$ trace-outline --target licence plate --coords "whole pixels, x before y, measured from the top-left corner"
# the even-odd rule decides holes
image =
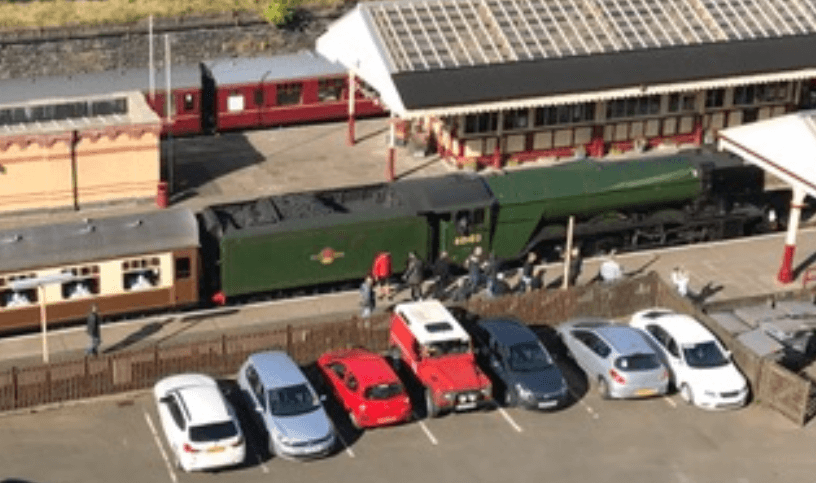
[[[384,417],[379,419],[378,422],[379,423],[390,423],[396,421],[396,417],[390,416],[392,417]]]
[[[467,410],[471,409],[476,408],[477,404],[475,402],[472,402],[468,403],[464,403],[456,405],[455,408],[457,410]]]
[[[654,389],[640,389],[636,391],[636,395],[641,396],[650,396],[655,394],[658,392]]]
[[[547,408],[555,406],[557,403],[557,401],[547,401],[543,402],[539,402],[538,404],[538,408]]]
[[[221,446],[216,446],[209,448],[207,451],[210,453],[214,453],[223,452],[225,448]]]

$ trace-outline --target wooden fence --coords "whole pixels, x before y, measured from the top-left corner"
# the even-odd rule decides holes
[[[300,365],[310,364],[325,351],[347,347],[364,347],[381,352],[387,350],[389,323],[388,314],[378,314],[367,320],[352,316],[327,323],[281,327],[253,332],[218,334],[206,339],[170,345],[157,345],[143,350],[126,350],[93,358],[84,357],[57,363],[16,367],[0,373],[0,411],[148,388],[167,375],[183,372],[202,372],[217,376],[233,376],[247,356],[255,352],[275,349],[287,351]],[[734,360],[749,380],[755,398],[799,424],[805,424],[816,412],[816,388],[811,381],[787,370],[774,361],[762,359],[745,347],[705,313],[686,299],[681,298],[653,272],[644,276],[609,285],[596,284],[564,290],[544,290],[492,299],[474,299],[453,308],[466,318],[508,315],[531,324],[554,325],[574,317],[591,316],[614,318],[628,316],[637,310],[658,306],[693,315],[709,327],[733,353]]]

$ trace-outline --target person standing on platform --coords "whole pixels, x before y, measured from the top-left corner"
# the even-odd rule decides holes
[[[478,246],[474,248],[472,253],[468,258],[465,263],[468,273],[469,285],[472,293],[476,293],[478,290],[482,280],[481,261],[482,251],[481,247]]]
[[[375,257],[372,267],[371,272],[373,283],[376,287],[376,296],[381,299],[388,297],[390,300],[392,297],[392,289],[390,285],[390,278],[392,275],[392,263],[391,254],[388,252],[379,252]]]
[[[531,251],[528,254],[523,264],[521,271],[521,275],[519,287],[519,292],[530,292],[533,288],[533,280],[536,258],[537,258],[536,253]]]
[[[91,309],[87,317],[87,325],[86,329],[90,339],[90,344],[86,351],[86,355],[92,355],[97,356],[99,347],[101,343],[101,334],[100,329],[101,321],[96,304],[92,304]]]
[[[360,294],[361,316],[364,318],[369,318],[376,305],[376,299],[373,284],[373,279],[370,275],[366,276],[360,287]]]
[[[451,266],[449,257],[447,251],[442,251],[438,259],[433,266],[433,274],[435,278],[434,286],[431,295],[438,300],[442,300],[445,296],[447,289],[450,284],[451,272]]]
[[[484,274],[486,281],[486,288],[489,294],[495,295],[495,287],[499,270],[499,263],[494,252],[491,252],[484,264]]]
[[[599,270],[599,279],[605,283],[609,283],[617,281],[623,278],[623,272],[621,266],[614,258],[615,252],[611,251],[608,257],[601,263]]]
[[[688,297],[689,281],[689,274],[682,268],[678,266],[673,269],[671,273],[671,280],[677,289],[678,293],[681,297]]]
[[[409,252],[406,270],[403,275],[403,280],[410,287],[412,300],[417,301],[422,299],[422,292],[421,288],[423,280],[423,272],[424,268],[422,262],[413,251]]]

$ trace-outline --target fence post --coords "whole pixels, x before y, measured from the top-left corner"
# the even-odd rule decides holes
[[[13,394],[12,409],[18,409],[18,370],[17,366],[13,366],[11,370],[13,390]]]
[[[46,378],[46,384],[47,392],[46,394],[48,403],[52,402],[52,380],[51,373],[52,367],[50,364],[46,366],[47,368],[45,376]]]
[[[153,377],[156,381],[160,376],[158,375],[160,374],[159,365],[159,348],[158,344],[155,344],[154,347],[153,373]]]
[[[293,336],[293,328],[291,324],[287,324],[286,329],[286,352],[291,355],[292,354]]]
[[[222,357],[220,358],[221,364],[220,372],[223,374],[228,372],[228,366],[230,365],[230,361],[227,360],[227,341],[226,334],[222,334],[221,341],[221,351]]]

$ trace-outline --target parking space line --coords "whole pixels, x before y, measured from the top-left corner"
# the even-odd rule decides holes
[[[152,421],[152,420],[147,412],[144,413],[147,424],[152,433],[157,446],[165,463],[170,477],[173,482],[176,483],[178,482],[177,478],[173,470],[172,465],[168,457],[162,444],[159,436]]]
[[[677,406],[676,402],[673,401],[673,399],[666,395],[664,395],[663,398],[672,408],[676,408]]]
[[[570,387],[569,392],[572,398],[580,403],[584,408],[592,417],[594,419],[599,419],[599,414],[594,411],[583,399],[579,399]]]
[[[434,436],[429,429],[422,420],[417,420],[418,423],[430,441],[433,445],[438,445],[438,441]]]
[[[507,412],[504,408],[498,407],[500,408],[497,408],[500,413],[509,424],[518,432],[523,432],[523,428],[520,427]]]
[[[258,452],[253,450],[252,452],[261,469],[264,474],[268,474],[269,473],[269,469],[268,468],[262,460],[259,453]]]
[[[339,431],[338,432],[335,425],[334,429],[335,433],[336,434],[339,441],[340,441],[349,457],[354,458],[355,458],[355,455],[351,448],[349,447],[342,436]],[[333,423],[332,424],[334,427]]]

